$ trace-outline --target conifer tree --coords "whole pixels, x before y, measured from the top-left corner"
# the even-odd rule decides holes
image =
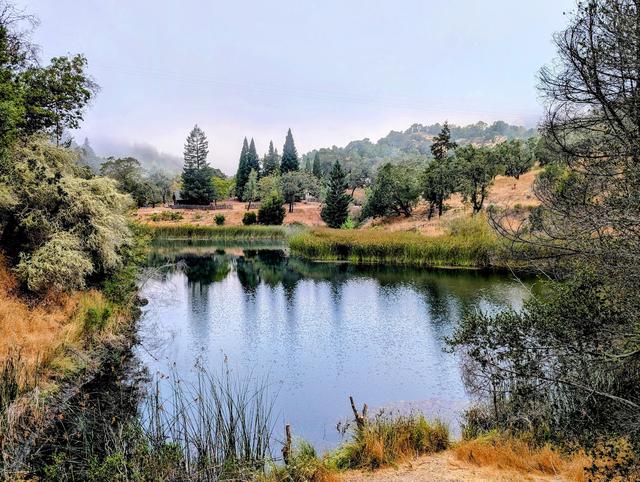
[[[236,175],[236,195],[239,200],[243,200],[243,190],[248,178],[250,171],[247,164],[248,158],[249,147],[248,142],[246,136],[244,139],[242,148],[239,160],[239,163]]]
[[[280,168],[283,174],[287,172],[293,171],[297,171],[299,168],[299,161],[297,152],[291,131],[289,128],[283,149],[282,159]]]
[[[458,145],[456,143],[451,141],[450,129],[447,121],[445,121],[440,133],[436,137],[431,147],[431,151],[433,155],[437,160],[441,160],[445,158],[448,154],[449,150],[455,149]]]
[[[248,171],[255,170],[257,176],[260,177],[260,161],[257,152],[255,144],[253,137],[250,142],[249,149],[247,155],[247,167]]]
[[[243,190],[243,195],[242,199],[248,203],[247,210],[251,209],[252,202],[256,201],[258,192],[258,178],[257,173],[255,169],[251,169],[249,176]]]
[[[263,175],[268,176],[276,173],[279,169],[279,159],[277,151],[273,145],[273,141],[270,141],[268,152],[264,159],[263,166]]]
[[[216,193],[212,178],[214,172],[207,162],[208,150],[208,141],[203,131],[196,124],[190,133],[185,143],[184,152],[184,164],[182,176],[182,185],[181,194],[185,202],[192,204],[200,204],[204,205],[208,204],[216,197]]]
[[[336,161],[330,173],[330,177],[329,184],[324,206],[321,212],[321,216],[324,222],[331,228],[338,228],[347,220],[349,205],[352,197],[346,194],[347,185],[346,174],[342,169],[339,161]]]
[[[313,175],[317,177],[317,178],[321,178],[322,176],[322,171],[319,152],[316,152],[314,157],[312,171]]]

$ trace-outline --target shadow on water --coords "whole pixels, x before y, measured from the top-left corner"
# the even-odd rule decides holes
[[[322,448],[340,442],[334,424],[350,413],[347,401],[350,394],[373,407],[397,407],[404,410],[419,409],[448,420],[456,432],[458,414],[469,402],[461,379],[459,359],[446,351],[445,337],[451,334],[460,318],[472,309],[490,312],[520,307],[529,293],[525,285],[508,275],[475,271],[432,270],[397,267],[308,262],[288,256],[286,246],[275,244],[224,245],[210,242],[171,242],[158,243],[149,258],[149,279],[141,293],[148,301],[141,323],[138,356],[152,374],[166,373],[170,366],[189,374],[196,358],[213,365],[228,357],[238,372],[267,376],[277,384],[280,393],[276,407],[282,423],[291,423],[296,432]]]

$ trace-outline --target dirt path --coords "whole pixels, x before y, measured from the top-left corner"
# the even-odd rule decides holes
[[[563,481],[561,477],[556,477],[533,475],[525,475],[518,472],[503,470],[492,467],[479,467],[457,460],[450,451],[422,457],[407,463],[402,464],[396,468],[384,469],[373,472],[352,471],[343,475],[345,482],[416,482],[420,481],[441,482],[515,482],[523,481],[540,482]]]

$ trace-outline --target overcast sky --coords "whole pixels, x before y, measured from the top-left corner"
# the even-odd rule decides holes
[[[562,13],[572,8],[574,0],[321,0],[219,1],[191,0],[171,1],[159,0],[22,0],[21,4],[40,18],[41,24],[33,37],[42,47],[43,60],[56,55],[83,53],[88,57],[90,73],[102,88],[87,114],[81,131],[74,134],[80,143],[86,135],[100,155],[161,151],[171,156],[181,156],[184,139],[195,123],[204,129],[210,141],[210,162],[229,174],[234,173],[243,137],[254,137],[260,153],[265,151],[271,138],[281,151],[287,128],[291,127],[299,153],[320,147],[345,144],[350,140],[368,137],[375,141],[392,130],[401,130],[416,122],[427,124],[447,119],[454,123],[501,120],[535,126],[543,111],[535,88],[537,70],[555,56],[551,34],[562,29],[567,20]]]

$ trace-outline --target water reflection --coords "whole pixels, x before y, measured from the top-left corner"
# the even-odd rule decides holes
[[[217,367],[224,356],[228,357],[234,369],[260,377],[268,375],[279,388],[277,407],[281,422],[291,423],[296,433],[322,447],[335,444],[340,440],[334,424],[349,413],[347,402],[349,394],[373,407],[392,406],[420,408],[455,422],[456,414],[467,402],[457,358],[445,351],[444,339],[466,311],[478,309],[490,312],[521,305],[528,291],[507,276],[466,271],[436,271],[391,267],[360,267],[346,264],[310,263],[289,257],[283,246],[213,246],[208,243],[166,243],[156,247],[149,259],[151,280],[143,287],[143,295],[150,300],[141,324],[139,356],[152,372],[166,372],[173,363],[182,374],[188,374],[197,356]]]

